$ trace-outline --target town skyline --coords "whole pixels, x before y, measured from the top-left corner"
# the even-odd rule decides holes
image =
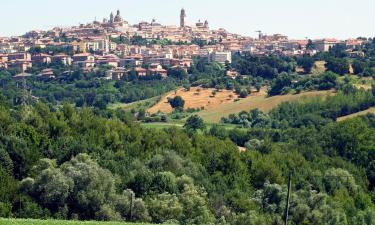
[[[88,10],[77,10],[82,3],[80,2],[74,3],[79,6],[66,10],[72,0],[67,0],[65,4],[58,7],[62,10],[55,11],[50,10],[54,5],[42,0],[37,3],[24,3],[25,7],[17,7],[22,17],[13,19],[12,23],[7,22],[6,18],[15,8],[19,0],[13,1],[6,0],[2,5],[4,11],[0,21],[0,36],[13,36],[22,35],[31,30],[48,30],[58,26],[67,27],[88,23],[96,19],[100,21],[103,17],[107,17],[108,11],[122,10],[124,19],[133,25],[142,21],[149,22],[153,19],[164,25],[179,25],[179,9],[184,8],[187,12],[187,24],[193,24],[199,20],[208,20],[212,29],[224,28],[230,32],[252,37],[258,36],[255,31],[260,30],[267,34],[282,33],[293,39],[303,39],[307,38],[314,39],[330,37],[342,39],[361,37],[370,37],[374,36],[370,28],[366,24],[374,21],[375,17],[367,10],[375,3],[365,0],[358,0],[357,4],[368,7],[361,7],[362,13],[349,20],[345,15],[352,13],[351,9],[344,4],[336,4],[337,0],[326,3],[327,9],[318,9],[314,5],[308,13],[295,5],[296,0],[288,0],[285,4],[291,3],[290,7],[282,6],[277,2],[272,5],[253,3],[246,3],[241,0],[241,5],[252,6],[258,9],[246,11],[246,7],[240,7],[229,5],[223,10],[223,1],[210,1],[198,3],[202,7],[197,7],[198,2],[194,0],[189,2],[185,0],[172,4],[172,0],[167,0],[163,7],[146,0],[137,1],[137,3],[147,3],[152,7],[145,7],[140,10],[138,5],[129,1],[110,0],[101,7],[93,7]],[[33,13],[41,16],[30,17]],[[68,10],[70,16],[64,16]],[[328,12],[332,12],[332,16],[327,16]],[[21,20],[29,16],[28,20]],[[280,10],[274,10],[277,6]],[[92,3],[101,2],[96,0]],[[362,20],[361,24],[357,23]]]

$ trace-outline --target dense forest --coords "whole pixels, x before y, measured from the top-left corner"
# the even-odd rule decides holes
[[[290,206],[290,224],[373,224],[375,220],[373,193],[375,185],[375,159],[373,153],[375,149],[375,117],[371,115],[336,123],[331,121],[314,126],[310,124],[296,125],[290,120],[282,129],[264,126],[256,127],[245,130],[239,129],[227,130],[219,126],[196,131],[187,129],[171,128],[163,130],[145,129],[132,120],[132,116],[121,111],[110,111],[95,113],[88,108],[77,109],[66,104],[58,108],[49,107],[41,102],[31,106],[11,107],[6,97],[2,97],[0,112],[0,178],[2,184],[0,188],[0,216],[11,217],[99,220],[148,221],[158,223],[197,224],[282,224],[286,200],[288,175],[292,174],[292,190]],[[292,104],[284,104],[274,111],[275,116],[288,110],[292,111],[299,107]],[[301,116],[315,111],[310,109],[300,109]],[[247,151],[240,152],[237,146],[246,146]]]

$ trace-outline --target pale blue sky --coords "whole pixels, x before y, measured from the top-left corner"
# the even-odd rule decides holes
[[[188,24],[195,22],[199,19],[208,20],[212,28],[222,27],[232,32],[239,33],[251,36],[256,36],[255,31],[259,29],[269,34],[274,33],[282,33],[294,38],[302,38],[306,37],[313,38],[330,37],[345,38],[363,36],[371,37],[375,35],[375,0],[249,0],[59,0],[0,0],[0,36],[5,36],[21,34],[32,29],[47,29],[59,25],[67,26],[92,21],[96,17],[100,20],[104,17],[108,17],[110,12],[120,9],[124,18],[132,24],[142,21],[149,21],[153,18],[163,24],[179,24],[179,11],[183,6],[186,10]]]

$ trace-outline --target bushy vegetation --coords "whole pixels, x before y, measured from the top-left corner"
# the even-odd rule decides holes
[[[0,178],[2,182],[0,190],[0,215],[4,217],[73,219],[188,224],[280,224],[283,219],[286,199],[288,174],[292,170],[293,182],[290,215],[290,224],[357,224],[361,221],[375,219],[372,192],[375,185],[373,161],[375,126],[375,117],[358,118],[339,123],[329,122],[316,126],[296,126],[292,123],[282,129],[268,128],[264,125],[247,130],[228,130],[215,126],[206,131],[198,117],[190,117],[185,129],[171,128],[163,130],[145,129],[134,123],[126,113],[118,111],[107,111],[105,118],[86,108],[78,109],[65,105],[59,109],[50,108],[41,103],[32,106],[11,108],[6,98],[2,98],[0,110]],[[247,147],[247,151],[241,153],[236,145]],[[259,112],[254,112],[253,118],[264,116]],[[194,132],[197,128],[204,132]],[[274,114],[281,113],[280,108]],[[310,111],[300,111],[306,114]]]

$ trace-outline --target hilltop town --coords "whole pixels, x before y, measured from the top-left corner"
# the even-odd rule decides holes
[[[167,72],[162,66],[190,68],[193,57],[205,57],[212,61],[224,64],[231,61],[233,52],[248,52],[257,56],[272,54],[290,56],[314,55],[318,52],[323,52],[338,44],[343,44],[347,47],[350,54],[362,54],[355,50],[364,43],[366,39],[339,40],[335,39],[307,40],[292,40],[282,34],[266,35],[259,31],[258,38],[253,38],[231,33],[223,29],[214,30],[210,29],[208,21],[199,21],[194,24],[188,24],[186,11],[182,9],[180,13],[180,26],[173,25],[169,26],[160,24],[154,20],[131,25],[122,17],[120,10],[101,21],[96,21],[67,28],[57,27],[47,31],[33,30],[21,36],[0,38],[0,68],[14,68],[24,72],[36,65],[47,65],[51,63],[61,63],[65,65],[72,65],[87,70],[91,70],[103,65],[110,65],[113,69],[108,74],[108,79],[120,79],[128,70],[124,68],[134,68],[138,76],[149,74],[158,74],[164,77],[167,76]],[[50,78],[54,76],[50,70],[40,73],[41,77]],[[145,68],[140,65],[149,65]]]

